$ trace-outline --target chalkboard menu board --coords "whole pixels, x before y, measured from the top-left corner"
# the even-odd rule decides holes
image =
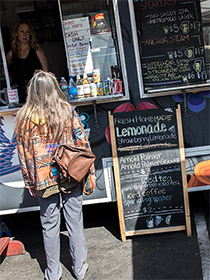
[[[142,0],[133,5],[135,13],[138,37],[144,86],[148,88],[154,88],[162,86],[168,87],[189,84],[201,83],[207,80],[207,75],[205,63],[201,13],[200,4],[199,0],[184,1],[180,0]]]
[[[179,142],[177,126],[176,112],[161,110],[140,111],[136,111],[119,113],[113,113],[113,119],[119,172],[120,188],[120,196],[121,198],[125,232],[134,232],[143,230],[155,230],[164,228],[171,228],[181,226],[181,229],[185,229],[185,213],[181,164]]]

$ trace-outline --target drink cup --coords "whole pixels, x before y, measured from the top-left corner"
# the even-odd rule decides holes
[[[150,228],[154,228],[154,221],[153,217],[150,217],[146,219],[147,227]]]

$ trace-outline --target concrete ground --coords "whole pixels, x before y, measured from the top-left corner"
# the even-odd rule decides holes
[[[203,212],[206,218],[207,224],[209,229],[209,205],[202,193],[190,193],[190,199],[192,230],[192,237],[187,237],[186,231],[136,236],[127,238],[126,242],[122,242],[120,238],[119,223],[116,203],[101,204],[84,206],[84,222],[85,232],[88,248],[88,262],[90,267],[85,278],[87,280],[148,280],[146,279],[155,280],[199,280],[204,279],[202,275],[202,262],[194,219],[196,213]],[[43,249],[41,229],[38,212],[13,214],[1,217],[11,232],[14,239],[21,241],[25,247],[25,254],[21,255],[5,257],[1,262],[0,267],[0,280],[39,280],[44,279],[45,258]],[[67,232],[62,219],[61,232],[61,261],[63,269],[63,273],[62,280],[74,279],[70,272],[70,259],[68,251],[68,241]]]

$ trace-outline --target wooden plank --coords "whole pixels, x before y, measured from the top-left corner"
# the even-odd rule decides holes
[[[122,241],[125,242],[126,240],[125,228],[124,221],[123,211],[122,204],[122,199],[120,187],[120,183],[119,168],[118,161],[116,144],[116,140],[114,126],[114,121],[110,111],[108,113],[110,132],[111,139],[112,153],[113,160],[114,174],[115,182],[117,201],[118,213],[119,217],[119,221],[121,236]]]
[[[189,200],[187,184],[187,177],[186,172],[185,155],[184,146],[183,135],[183,131],[182,124],[181,113],[180,104],[179,104],[177,109],[176,110],[177,118],[178,136],[180,151],[181,170],[182,174],[183,192],[184,198],[185,214],[186,224],[187,236],[191,236],[192,235],[191,226],[190,213],[189,204]]]
[[[170,227],[169,229],[169,227],[153,229],[142,230],[132,231],[128,231],[126,232],[126,236],[140,235],[149,234],[161,233],[168,232],[179,231],[186,230],[186,227],[184,226],[177,226],[173,227]]]

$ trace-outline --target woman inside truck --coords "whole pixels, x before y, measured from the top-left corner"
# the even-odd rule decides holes
[[[6,57],[7,59],[8,68],[10,76],[10,82],[13,87],[18,89],[19,103],[25,103],[27,94],[26,92],[26,88],[29,81],[32,77],[36,69],[41,69],[48,72],[48,64],[46,56],[44,52],[39,45],[36,38],[36,35],[30,23],[26,21],[19,21],[15,26],[13,30],[12,35],[11,50],[8,52]]]

